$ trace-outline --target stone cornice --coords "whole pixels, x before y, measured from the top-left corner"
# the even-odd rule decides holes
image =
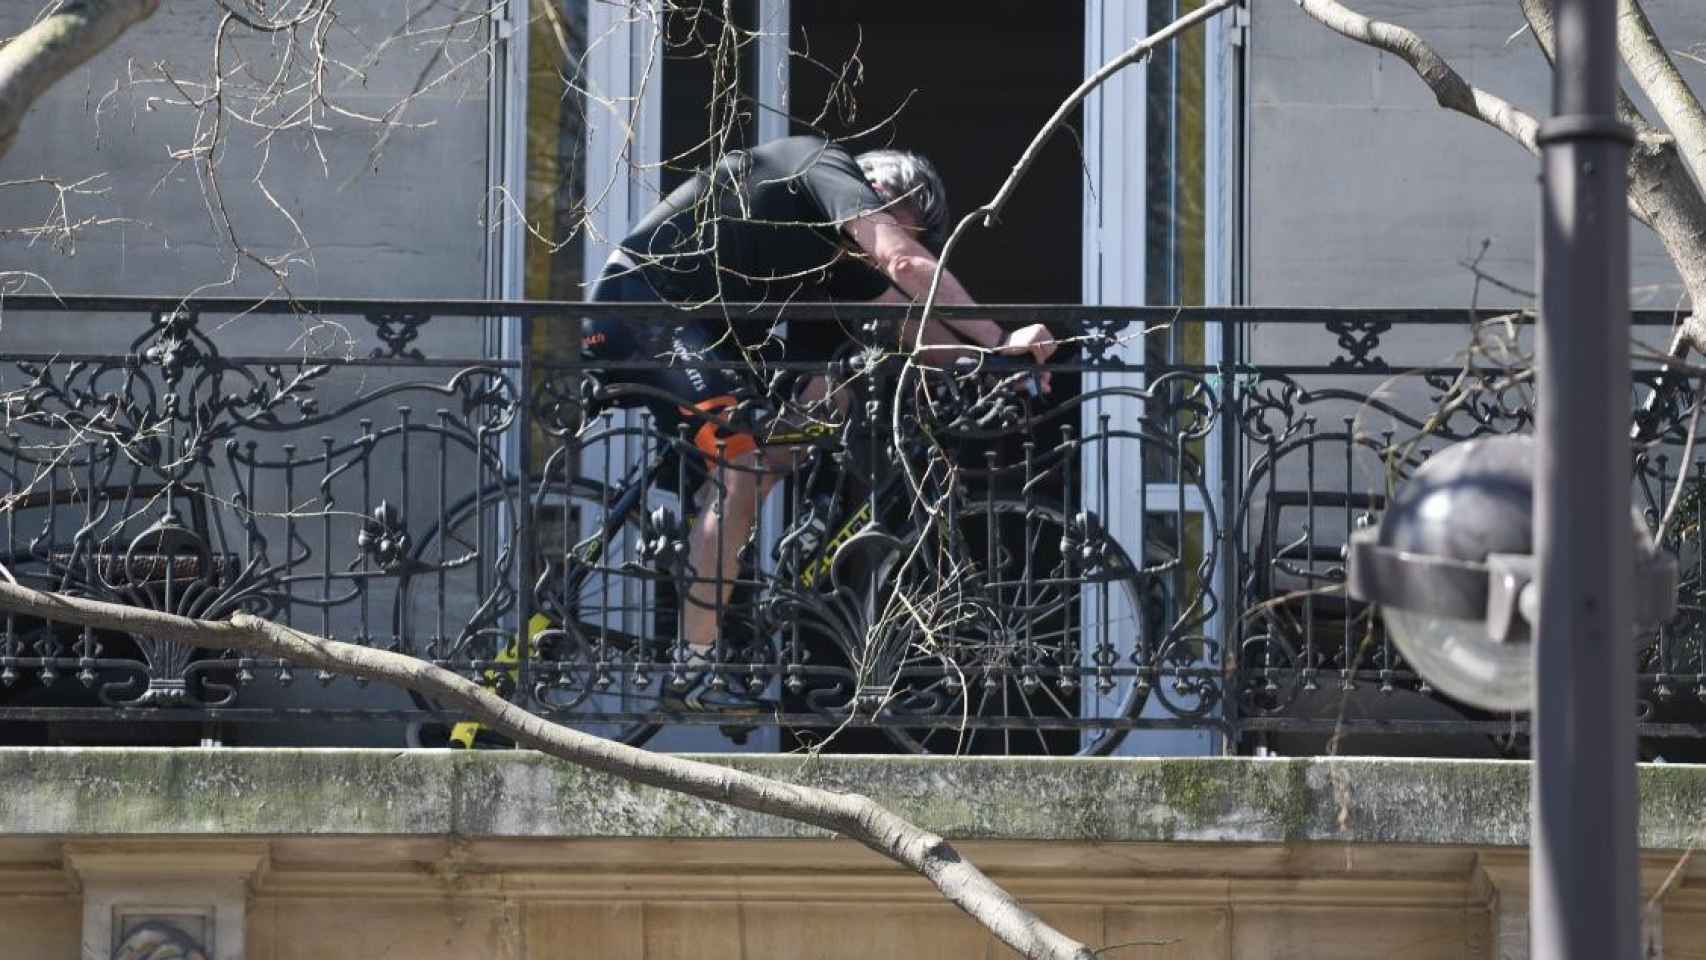
[[[525,752],[240,749],[0,748],[0,834],[15,837],[347,837],[780,839],[819,837],[813,828],[628,783]],[[1109,759],[748,756],[707,757],[751,771],[869,795],[929,829],[959,840],[1126,842],[1395,844],[1518,848],[1527,842],[1528,765],[1514,762],[1358,759]],[[1641,768],[1642,844],[1647,849],[1687,849],[1706,820],[1706,767],[1671,765]]]

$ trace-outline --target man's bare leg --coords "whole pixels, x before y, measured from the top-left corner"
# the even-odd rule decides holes
[[[788,448],[773,447],[729,459],[730,465],[719,469],[719,483],[709,483],[702,488],[700,508],[688,536],[690,585],[683,615],[683,635],[691,653],[708,659],[719,632],[719,616],[726,607],[739,571],[739,553],[750,535],[760,507],[779,480],[796,466],[797,454]],[[834,416],[845,403],[844,397],[826,405],[827,382],[819,376],[809,381],[799,399],[811,414]]]
[[[691,652],[708,659],[719,633],[719,618],[727,604],[739,571],[741,549],[750,535],[760,505],[778,478],[771,470],[761,470],[764,460],[757,452],[731,459],[731,465],[720,469],[721,483],[707,483],[701,494],[703,501],[689,533],[689,575],[692,579],[683,613],[683,634]]]
[[[720,488],[709,484],[703,493],[708,502],[703,503],[688,535],[688,574],[692,579],[683,616],[683,635],[692,653],[708,658],[719,634],[719,619],[730,598],[739,570],[741,548],[750,536],[759,508],[791,465],[790,461],[774,455],[761,458],[755,453],[730,462],[746,469],[724,468],[725,479]]]

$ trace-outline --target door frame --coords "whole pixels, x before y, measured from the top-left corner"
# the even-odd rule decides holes
[[[592,212],[583,248],[584,277],[596,278],[616,241],[659,197],[662,97],[646,94],[660,83],[663,40],[658,30],[659,0],[635,0],[629,6],[589,1],[587,74],[606,106],[588,113],[585,182],[605,198]],[[1082,218],[1081,290],[1083,304],[1138,305],[1144,303],[1146,231],[1146,70],[1136,66],[1122,71],[1088,96],[1083,107],[1085,165]],[[1243,56],[1248,12],[1237,8],[1205,24],[1206,294],[1208,304],[1229,304],[1241,299],[1243,197]],[[489,151],[492,206],[525,194],[525,95],[527,37],[526,4],[512,3],[497,20]],[[791,0],[759,0],[758,135],[761,141],[787,135]],[[1148,33],[1149,0],[1085,0],[1084,75]],[[522,298],[526,224],[511,214],[488,238],[488,290],[493,297]],[[1226,523],[1220,478],[1226,449],[1219,435],[1207,439],[1205,468],[1211,478],[1209,504],[1196,489],[1148,483],[1151,512],[1181,504],[1188,513],[1210,508]],[[1125,752],[1202,754],[1222,750],[1219,736],[1195,731],[1153,731],[1127,737]],[[1102,521],[1141,563],[1144,518],[1115,508]],[[1131,490],[1144,477],[1139,456],[1124,450],[1109,467],[1111,490]],[[511,319],[495,325],[494,354],[508,358],[520,357],[520,323]],[[1216,324],[1205,335],[1206,364],[1227,362],[1232,346]],[[766,505],[765,527],[774,534],[781,530],[783,505],[779,496]],[[1085,469],[1083,495],[1088,506],[1100,497],[1098,471]],[[1087,375],[1086,389],[1120,376],[1141,386],[1142,374]],[[1098,403],[1085,410],[1086,428],[1103,412],[1118,413],[1118,405]],[[1222,636],[1227,614],[1221,611],[1205,627],[1210,636]],[[642,455],[637,449],[611,452],[626,460]],[[1224,542],[1203,545],[1224,552]]]
[[[1117,73],[1086,98],[1083,108],[1085,165],[1082,256],[1082,302],[1087,305],[1141,305],[1145,304],[1147,227],[1147,65],[1135,65]],[[1242,284],[1236,282],[1241,204],[1242,91],[1238,79],[1248,13],[1215,16],[1205,24],[1205,300],[1210,306],[1234,303]],[[1208,498],[1194,487],[1144,482],[1141,450],[1118,449],[1109,465],[1109,515],[1101,518],[1105,529],[1142,565],[1145,517],[1129,498],[1111,495],[1145,486],[1142,502],[1150,514],[1182,510],[1200,514],[1209,508],[1224,526],[1226,518],[1221,476],[1225,465],[1224,415],[1204,443]],[[1149,32],[1149,0],[1085,0],[1085,77]],[[1219,734],[1198,730],[1139,731],[1125,738],[1120,754],[1214,754],[1226,748]],[[1092,433],[1105,413],[1116,421],[1139,413],[1135,403],[1115,398],[1087,405],[1080,429]],[[1230,358],[1225,333],[1216,323],[1205,330],[1203,363],[1222,366]],[[1086,374],[1085,390],[1122,383],[1142,387],[1143,374]],[[1103,494],[1099,472],[1087,463],[1081,472],[1085,507],[1098,504]],[[1218,610],[1203,626],[1208,637],[1224,636],[1229,597],[1223,597]],[[1141,366],[1143,345],[1120,344],[1109,353]],[[1204,550],[1218,550],[1221,568],[1228,562],[1224,541],[1202,543]],[[1081,707],[1089,717],[1097,714],[1096,701]],[[1156,715],[1153,700],[1145,715]],[[1205,586],[1221,590],[1217,580]]]

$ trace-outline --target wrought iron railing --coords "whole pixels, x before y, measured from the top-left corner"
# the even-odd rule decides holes
[[[908,365],[892,346],[902,308],[789,307],[791,356],[730,361],[754,386],[734,407],[697,415],[621,383],[624,372],[680,359],[586,365],[575,348],[579,317],[610,310],[641,326],[675,323],[690,315],[656,306],[559,303],[8,298],[4,303],[3,575],[31,585],[217,619],[242,609],[338,639],[401,651],[482,679],[545,715],[637,743],[666,728],[776,732],[778,747],[814,741],[944,752],[1106,753],[1148,730],[1212,729],[1238,749],[1325,750],[1327,734],[1416,736],[1421,749],[1522,750],[1523,718],[1482,714],[1435,696],[1397,657],[1374,611],[1343,596],[1341,549],[1350,530],[1379,514],[1389,490],[1433,449],[1476,434],[1525,430],[1532,418],[1524,318],[1450,311],[1049,307],[978,308],[1005,321],[1043,321],[1065,339],[1046,395],[1013,363]],[[326,718],[406,723],[416,740],[479,737],[434,705],[271,661],[6,615],[0,650],[0,735],[33,724],[135,725],[140,721],[240,724]],[[1641,646],[1643,729],[1654,749],[1680,755],[1706,727],[1699,537],[1706,501],[1691,485],[1668,543],[1683,556],[1682,614]],[[1697,394],[1638,344],[1631,456],[1638,501],[1654,522],[1676,484],[1676,458]],[[687,559],[697,515],[722,510],[741,470],[786,482],[764,503],[729,596]],[[704,456],[694,444],[702,432],[766,436],[769,462]],[[705,596],[720,632],[709,664],[694,660],[680,611]],[[1663,340],[1669,315],[1639,314],[1636,339]],[[805,401],[819,377],[833,400]]]

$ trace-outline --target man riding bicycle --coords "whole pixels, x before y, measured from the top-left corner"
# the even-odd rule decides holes
[[[760,501],[787,465],[783,456],[766,457],[756,438],[731,429],[723,417],[748,379],[736,370],[703,364],[742,362],[757,368],[776,346],[773,324],[789,302],[909,303],[925,299],[949,225],[945,190],[934,166],[917,154],[883,149],[855,155],[818,137],[790,137],[728,154],[678,188],[639,221],[610,258],[589,299],[598,302],[663,302],[679,307],[742,302],[777,304],[768,318],[695,321],[661,325],[602,318],[583,320],[583,353],[593,362],[665,359],[657,368],[611,372],[609,382],[642,384],[672,395],[676,403],[648,402],[659,429],[671,436],[684,421],[702,454],[740,468],[720,471],[721,493],[707,498],[688,535],[689,600],[682,604],[682,632],[696,668],[708,663],[719,631],[718,612],[726,605]],[[903,345],[924,344],[931,360],[969,347],[1032,355],[1040,364],[1056,350],[1048,328],[1036,323],[1009,334],[993,321],[957,318],[903,331]],[[946,306],[975,303],[952,274],[944,270],[935,301]],[[819,382],[807,388],[807,399],[822,397]]]

